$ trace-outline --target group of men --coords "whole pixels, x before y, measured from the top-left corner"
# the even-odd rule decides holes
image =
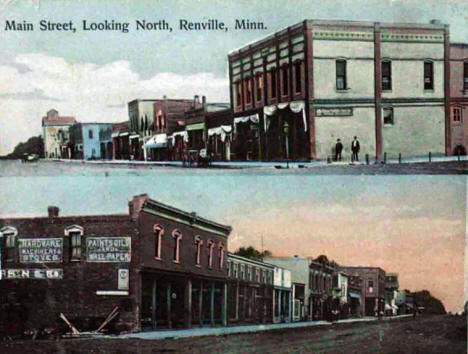
[[[352,158],[351,157],[352,162],[357,161],[359,161],[359,156],[358,156],[360,149],[360,144],[357,138],[357,136],[354,136],[354,139],[351,144]],[[342,144],[340,139],[337,139],[337,142],[335,146],[335,161],[341,161],[342,159],[343,144]]]

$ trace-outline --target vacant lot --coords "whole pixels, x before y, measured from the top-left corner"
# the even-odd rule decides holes
[[[7,342],[0,345],[0,353],[117,353],[260,353],[394,353],[466,353],[466,317],[456,316],[432,316],[397,320],[367,323],[342,324],[322,327],[281,330],[248,334],[168,340],[104,339],[84,339],[49,341],[29,341]]]

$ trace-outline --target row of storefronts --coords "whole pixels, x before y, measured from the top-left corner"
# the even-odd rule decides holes
[[[262,259],[251,259],[227,252],[230,227],[152,200],[146,195],[139,195],[130,200],[128,214],[59,217],[59,207],[49,207],[47,217],[12,218],[0,218],[1,262],[0,277],[0,322],[12,335],[46,328],[66,331],[70,330],[63,317],[81,331],[94,330],[113,312],[119,313],[106,330],[127,331],[246,324],[322,320],[376,315],[395,304],[398,290],[397,277],[393,274],[386,287],[385,273],[381,268],[342,267],[322,256],[315,259],[298,257],[266,257]]]

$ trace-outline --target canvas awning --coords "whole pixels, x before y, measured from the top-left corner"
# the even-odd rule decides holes
[[[238,117],[234,118],[234,124],[242,123],[246,123],[246,122],[250,121],[253,123],[258,123],[259,121],[259,115],[257,114],[253,114],[255,115],[251,115],[242,117]]]
[[[116,133],[112,133],[111,136],[113,138],[115,138],[119,136],[119,132],[114,132]]]
[[[163,148],[167,146],[167,134],[163,133],[165,134],[158,134],[152,137],[144,144],[144,148]]]
[[[139,138],[139,134],[133,134],[129,136],[129,139],[132,139]],[[123,136],[124,135],[122,134],[119,136]],[[128,134],[129,133],[124,133],[124,134]]]
[[[127,136],[130,134],[127,132],[121,132],[120,134],[119,132],[119,137],[123,136]],[[130,138],[132,138],[131,136]]]
[[[277,104],[277,105],[266,106],[263,108],[264,118],[264,128],[267,132],[269,125],[269,118],[275,114],[278,109],[281,110],[289,107],[290,110],[295,113],[302,113],[302,118],[304,127],[304,131],[307,131],[307,120],[305,106],[305,102],[301,100],[295,101]]]
[[[187,125],[186,128],[187,131],[200,130],[204,130],[205,128],[205,123],[203,122],[199,123],[198,123]]]

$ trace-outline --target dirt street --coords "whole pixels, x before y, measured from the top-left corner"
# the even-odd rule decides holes
[[[330,326],[282,330],[245,334],[166,340],[104,339],[83,339],[48,341],[44,340],[5,342],[0,345],[0,353],[11,353],[185,353],[340,353],[466,353],[467,344],[466,333],[466,317],[442,315],[423,317],[368,323],[335,324]]]

